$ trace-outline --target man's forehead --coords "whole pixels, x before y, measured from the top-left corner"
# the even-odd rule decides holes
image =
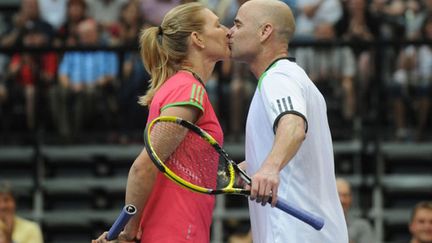
[[[250,13],[249,11],[245,11],[242,9],[241,8],[238,12],[237,17],[236,15],[235,22],[237,23],[246,24],[250,22],[251,20]]]
[[[0,192],[0,198],[4,198],[2,199],[7,198],[13,198],[12,194],[10,193]]]

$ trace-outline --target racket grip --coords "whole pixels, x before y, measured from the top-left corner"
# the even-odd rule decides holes
[[[324,219],[309,212],[292,205],[285,200],[280,198],[278,198],[278,200],[276,204],[276,207],[291,215],[304,222],[308,224],[317,230],[321,230],[324,225]]]
[[[113,224],[108,232],[106,239],[109,240],[113,240],[117,238],[121,231],[122,231],[129,220],[137,211],[136,207],[131,204],[127,204],[129,205],[125,205],[121,212]]]

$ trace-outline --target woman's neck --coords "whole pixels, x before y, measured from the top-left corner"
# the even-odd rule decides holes
[[[193,63],[182,65],[180,69],[185,70],[192,73],[194,76],[198,76],[205,85],[210,78],[212,74],[215,64],[216,63],[204,63],[206,62],[203,63],[194,65]]]

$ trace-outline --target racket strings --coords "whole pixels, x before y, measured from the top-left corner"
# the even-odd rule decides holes
[[[168,122],[158,122],[152,128],[150,138],[151,144],[155,152],[168,168],[184,180],[198,186],[210,189],[219,189],[225,187],[230,182],[230,175],[227,168],[226,163],[219,159],[219,154],[208,141],[196,133],[176,123]]]

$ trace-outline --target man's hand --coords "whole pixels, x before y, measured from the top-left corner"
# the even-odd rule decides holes
[[[277,200],[277,193],[279,185],[280,180],[279,175],[279,167],[268,162],[266,162],[257,172],[256,174],[252,176],[251,195],[251,200],[256,200],[256,202],[260,203],[264,206],[272,196],[272,200],[271,203],[273,208],[276,204]]]

